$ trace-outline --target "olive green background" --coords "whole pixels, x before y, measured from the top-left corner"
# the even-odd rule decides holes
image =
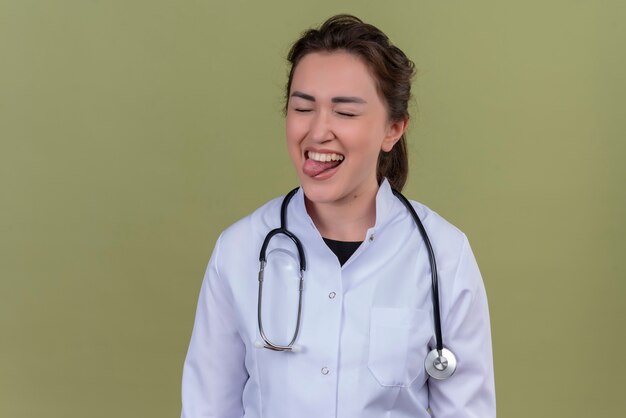
[[[626,105],[626,7],[623,1],[327,1],[301,2],[76,0],[70,1],[0,0],[0,417],[172,417],[180,414],[180,380],[201,280],[216,237],[224,227],[298,183],[284,146],[282,99],[286,73],[285,56],[291,42],[305,29],[338,12],[351,12],[381,28],[417,63],[410,135],[412,170],[405,194],[430,206],[468,234],[483,274],[491,309],[499,417],[617,417],[626,411],[624,350],[626,217]]]

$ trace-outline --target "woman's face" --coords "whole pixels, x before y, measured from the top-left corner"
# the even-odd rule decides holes
[[[305,55],[298,64],[293,75],[286,116],[286,134],[288,150],[308,199],[315,203],[340,203],[365,194],[375,194],[378,187],[376,176],[377,160],[381,150],[388,152],[405,130],[407,121],[389,123],[386,106],[378,93],[375,80],[361,58],[346,52],[317,52]]]

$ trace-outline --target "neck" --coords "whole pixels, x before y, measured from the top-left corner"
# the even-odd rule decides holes
[[[324,203],[317,203],[310,201],[305,195],[305,202],[308,213],[321,235],[325,238],[341,241],[364,241],[367,230],[375,225],[376,215],[376,196],[378,189],[377,183],[375,187],[367,192],[359,194],[353,194],[339,201]]]

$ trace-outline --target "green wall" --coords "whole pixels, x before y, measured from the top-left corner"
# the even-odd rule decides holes
[[[240,1],[0,0],[0,417],[173,417],[180,413],[180,379],[201,279],[216,237],[223,228],[297,183],[285,148],[281,110],[287,48],[302,30],[338,12],[351,12],[381,27],[416,63],[418,70],[410,135],[412,170],[406,194],[428,205],[468,233],[484,277],[491,307],[499,417],[617,417],[626,412],[624,347],[626,218],[625,70],[626,8],[624,1],[383,1],[248,2]]]

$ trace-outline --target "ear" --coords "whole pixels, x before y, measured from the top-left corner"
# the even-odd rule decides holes
[[[408,126],[409,118],[405,117],[403,119],[390,123],[387,129],[387,133],[385,137],[381,146],[382,151],[387,152],[391,151],[393,147],[405,132]]]

